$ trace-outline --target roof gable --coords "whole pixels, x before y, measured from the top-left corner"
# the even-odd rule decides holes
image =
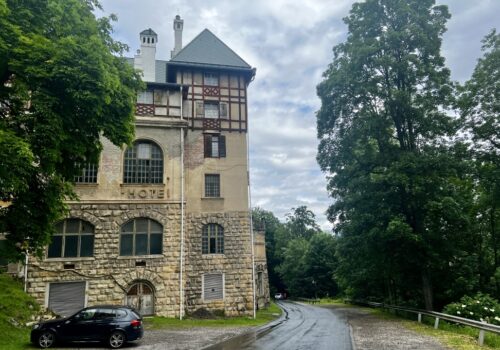
[[[231,49],[211,32],[207,29],[205,29],[197,36],[175,56],[169,61],[172,62],[187,63],[218,66],[240,68],[251,69],[251,66],[240,57]]]

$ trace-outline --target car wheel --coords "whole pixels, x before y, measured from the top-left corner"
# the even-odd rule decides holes
[[[53,332],[49,331],[44,331],[39,335],[38,340],[38,345],[42,348],[48,348],[52,346],[55,342],[55,336]]]
[[[119,331],[115,331],[110,335],[109,340],[109,346],[112,348],[119,348],[123,346],[126,340],[125,338],[125,334],[123,332]]]

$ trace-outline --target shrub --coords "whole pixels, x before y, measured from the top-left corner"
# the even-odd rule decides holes
[[[500,304],[498,301],[486,294],[478,293],[474,297],[466,296],[462,297],[459,302],[449,304],[444,308],[444,312],[451,315],[462,317],[479,321],[486,322],[491,324],[500,325]]]

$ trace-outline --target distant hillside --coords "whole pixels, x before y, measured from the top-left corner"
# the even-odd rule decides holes
[[[30,338],[30,328],[25,326],[28,322],[33,321],[32,316],[36,315],[40,307],[35,300],[24,292],[22,283],[5,274],[0,274],[0,349],[24,349],[29,346]]]

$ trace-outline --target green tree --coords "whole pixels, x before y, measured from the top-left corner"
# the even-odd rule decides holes
[[[40,254],[43,246],[49,243],[54,222],[65,213],[64,199],[74,197],[71,183],[84,164],[97,162],[101,149],[100,137],[105,137],[118,146],[131,142],[134,129],[134,109],[137,92],[142,86],[138,75],[122,56],[125,46],[111,39],[111,21],[115,17],[95,19],[94,9],[100,6],[97,0],[0,0],[0,155],[0,200],[11,204],[0,210],[0,232],[6,232],[12,253],[16,243]]]
[[[275,294],[277,292],[282,292],[286,290],[286,287],[277,271],[277,267],[283,262],[280,254],[278,254],[276,241],[278,236],[277,232],[283,229],[283,225],[273,213],[257,207],[252,209],[252,217],[254,225],[254,229],[265,231],[266,256],[268,271],[268,275],[271,294]]]
[[[312,281],[308,278],[307,271],[306,256],[308,255],[309,247],[309,243],[305,238],[299,237],[301,238],[296,238],[287,242],[286,247],[282,252],[283,262],[276,268],[284,282],[290,295],[294,297],[305,297],[309,296],[312,288],[310,282]]]
[[[334,277],[334,274],[338,264],[335,254],[336,248],[336,241],[335,237],[328,233],[323,232],[319,232],[314,234],[309,241],[309,248],[305,257],[306,273],[306,278],[304,282],[308,283],[312,289],[308,294],[312,297],[332,297],[338,294],[338,287]]]
[[[475,274],[478,282],[476,288],[472,291],[478,291],[490,293],[500,298],[500,236],[499,231],[500,211],[500,90],[497,85],[500,80],[500,35],[493,30],[483,39],[483,48],[484,56],[479,59],[471,78],[459,90],[459,104],[463,125],[463,131],[472,137],[469,146],[473,163],[473,185],[474,196],[472,200],[474,205],[470,214],[471,221],[474,226],[473,233],[476,249],[472,255],[477,257]]]
[[[449,139],[457,131],[457,122],[445,113],[452,101],[453,87],[449,79],[449,72],[440,53],[441,40],[449,14],[446,6],[435,6],[434,0],[369,0],[355,4],[345,22],[348,26],[348,36],[346,41],[334,47],[334,58],[317,89],[322,105],[317,114],[318,135],[320,142],[317,160],[329,177],[328,187],[335,202],[329,209],[329,216],[341,237],[339,241],[339,272],[341,281],[347,289],[357,292],[361,283],[374,286],[370,291],[364,290],[364,296],[372,295],[422,304],[428,309],[434,308],[434,297],[438,295],[439,303],[443,303],[443,282],[449,278],[446,262],[451,262],[459,247],[454,241],[462,242],[467,220],[456,188],[462,189],[465,179],[461,176],[462,159],[449,146]]]
[[[492,30],[483,40],[483,48],[484,55],[478,62],[473,73],[472,77],[461,89],[460,102],[461,114],[465,124],[466,130],[470,131],[474,142],[474,149],[483,153],[494,154],[500,157],[500,90],[498,86],[500,79],[500,34],[496,34],[496,30]]]
[[[302,237],[307,239],[311,238],[314,233],[320,232],[320,229],[316,222],[315,214],[305,206],[300,206],[296,208],[292,208],[292,213],[286,214],[286,225],[289,232],[292,238]]]

